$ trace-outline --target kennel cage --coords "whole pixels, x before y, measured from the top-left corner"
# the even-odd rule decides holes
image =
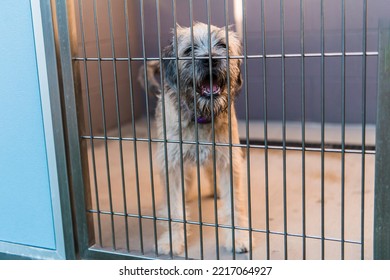
[[[375,149],[375,130],[387,125],[384,117],[375,128],[377,110],[385,115],[388,103],[386,74],[388,69],[385,51],[390,41],[385,30],[378,46],[378,21],[386,15],[387,1],[351,1],[345,0],[323,1],[280,1],[220,0],[216,1],[144,0],[135,1],[97,0],[76,0],[66,2],[56,1],[54,10],[62,79],[69,157],[79,251],[82,258],[142,258],[229,259],[368,259],[387,253],[386,222],[386,175],[376,177],[378,195],[374,197],[375,153],[381,151],[381,159],[377,159],[376,171],[385,174],[387,149],[385,144],[386,132],[382,133]],[[178,23],[184,26],[193,26],[194,20],[222,26],[233,25],[243,44],[242,69],[244,84],[237,106],[241,143],[198,143],[156,138],[153,125],[153,98],[144,93],[137,83],[138,69],[149,61],[162,61],[161,50],[172,36],[171,30]],[[156,143],[170,141],[179,145],[222,145],[245,150],[248,224],[244,226],[218,224],[217,196],[198,196],[193,202],[181,202],[195,209],[194,216],[179,221],[160,216],[157,211],[160,201],[164,201],[163,193],[164,183],[159,181],[153,156]],[[163,223],[183,223],[192,234],[185,242],[185,252],[179,256],[158,254],[157,240]],[[251,249],[246,255],[225,251],[219,244],[220,232],[233,229],[247,231]],[[198,163],[196,179],[198,186],[203,185]],[[376,210],[374,232],[374,199]],[[238,59],[230,56],[221,59]],[[175,60],[186,59],[176,56]]]

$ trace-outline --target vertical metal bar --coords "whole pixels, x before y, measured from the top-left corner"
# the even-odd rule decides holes
[[[232,100],[231,97],[231,86],[230,75],[227,75],[227,81],[228,103],[228,121],[229,133],[228,137],[229,145],[229,159],[230,171],[229,169],[230,175],[230,189],[231,199],[230,203],[231,207],[231,218],[232,240],[232,250],[233,260],[237,259],[236,258],[235,239],[235,211],[233,180],[233,162],[232,139],[231,113]],[[230,66],[229,43],[229,16],[228,1],[224,0],[225,22],[225,28],[226,46],[227,50],[226,54],[227,66],[227,73],[230,73]]]
[[[77,226],[78,244],[78,250],[81,257],[87,256],[90,242],[95,241],[95,235],[93,230],[93,221],[90,215],[86,214],[85,210],[91,208],[90,186],[89,177],[83,174],[88,172],[87,149],[86,143],[80,140],[80,133],[84,133],[83,123],[78,123],[78,117],[84,117],[83,106],[77,106],[82,104],[81,92],[81,88],[79,70],[73,63],[72,58],[76,47],[69,30],[73,29],[75,25],[73,18],[68,15],[69,2],[49,0],[41,2],[42,14],[46,14],[45,19],[50,19],[53,15],[53,23],[56,23],[48,29],[47,35],[51,36],[59,35],[56,39],[55,50],[48,47],[47,51],[52,51],[51,56],[59,55],[58,64],[60,67],[58,86],[64,102],[64,110],[66,113],[66,130],[67,146],[69,153],[68,169],[70,176],[70,181],[74,195],[74,207]],[[60,131],[61,129],[60,125],[55,128]],[[44,30],[49,26],[43,25]],[[51,82],[49,86],[54,86]],[[67,231],[72,230],[68,227]],[[67,181],[65,177],[63,181]],[[55,98],[55,91],[53,95]],[[53,83],[55,84],[54,78]]]
[[[284,256],[287,261],[288,257],[288,242],[287,211],[287,191],[286,158],[286,152],[287,154],[286,147],[286,96],[285,73],[285,58],[284,53],[285,55],[284,42],[284,0],[280,0],[280,14],[281,36],[281,51],[282,55],[281,60],[281,64],[282,72],[281,70],[282,86],[282,115],[283,113],[282,122],[282,129],[283,151],[283,195],[284,215],[283,213],[284,219]]]
[[[267,81],[266,44],[266,28],[265,11],[264,0],[261,0],[261,19],[262,31],[261,29],[262,35],[262,49],[263,63],[262,67],[263,73],[263,89],[264,123],[264,145],[265,167],[265,202],[266,214],[265,212],[266,218],[266,252],[267,260],[271,259],[270,258],[270,226],[269,203],[269,163],[268,156],[269,152],[268,147],[268,104]]]
[[[341,63],[341,110],[342,108],[341,117],[342,126],[341,129],[341,175],[341,259],[343,260],[345,257],[345,133],[346,121],[345,117],[346,113],[346,102],[345,104],[346,96],[346,63],[345,54],[346,50],[345,19],[345,0],[342,0],[341,6],[342,14],[342,41],[341,48],[342,52]]]
[[[199,122],[195,121],[195,131],[196,153],[196,172],[197,176],[198,202],[199,227],[200,254],[200,259],[203,260],[204,258],[203,232],[203,227],[202,222],[203,220],[202,215],[202,208],[201,197],[202,199],[201,190],[200,176],[199,143],[198,123]],[[193,4],[193,0],[189,0],[190,8],[190,25],[191,39],[192,59],[191,57],[192,62],[193,78],[192,76],[193,81],[193,85],[196,85],[195,66],[194,38],[194,33]],[[196,87],[193,88],[194,102],[194,119],[197,120],[197,98]]]
[[[128,252],[130,248],[129,245],[129,238],[127,210],[126,193],[125,175],[124,166],[123,154],[122,133],[122,129],[120,113],[118,83],[116,64],[115,46],[113,28],[112,13],[111,0],[108,0],[108,10],[109,22],[110,38],[112,51],[113,65],[114,86],[115,98],[116,110],[117,126],[118,128],[119,146],[120,163],[121,177],[122,190],[123,202],[124,216],[126,240],[126,248]]]
[[[58,191],[62,223],[65,227],[59,228],[55,221],[54,227],[57,235],[63,235],[64,245],[57,244],[57,248],[63,247],[61,254],[67,259],[76,259],[74,236],[74,228],[78,235],[78,251],[82,257],[88,245],[88,240],[94,240],[94,233],[88,231],[88,226],[94,225],[90,215],[85,215],[85,210],[91,206],[90,192],[84,192],[84,186],[89,186],[89,177],[83,180],[82,171],[88,171],[88,161],[80,155],[86,155],[86,144],[79,141],[79,127],[82,134],[84,130],[83,124],[78,124],[76,116],[84,116],[83,106],[77,106],[82,98],[75,96],[75,92],[81,92],[81,86],[78,65],[73,65],[72,53],[75,49],[75,43],[69,31],[76,27],[75,14],[68,14],[69,10],[74,10],[74,3],[55,3],[48,0],[43,1],[30,1],[34,29],[41,24],[42,34],[34,34],[36,41],[42,35],[39,45],[44,45],[44,49],[36,56],[45,56],[46,64],[41,66],[46,67],[48,92],[41,94],[48,95],[51,114],[52,127],[48,129],[53,131],[56,168],[52,171],[58,174]],[[71,209],[70,184],[73,189],[73,194],[77,194],[77,197],[73,197],[75,203]],[[75,214],[76,229],[72,226],[72,209]],[[66,110],[61,109],[62,100],[66,106]],[[42,71],[38,65],[38,72]],[[65,153],[68,147],[69,154]],[[34,6],[39,2],[39,7]],[[66,117],[66,125],[63,123]],[[60,99],[62,93],[64,98]],[[56,240],[62,238],[57,236]],[[66,112],[66,116],[61,115]],[[40,16],[38,9],[40,7]]]
[[[321,0],[321,6],[320,10],[321,16],[321,68],[320,72],[321,80],[321,259],[324,260],[325,258],[325,197],[325,181],[324,177],[325,171],[324,173],[325,165],[325,58],[324,54],[325,50],[325,41],[324,24],[325,26],[324,17],[324,0]]]
[[[167,147],[166,119],[165,99],[164,86],[164,69],[162,59],[161,33],[161,22],[160,11],[159,0],[156,0],[157,25],[158,46],[159,54],[160,79],[161,89],[162,116],[163,126],[164,150],[165,172],[165,181],[167,200],[167,205],[168,227],[170,250],[170,256],[173,260],[172,239],[172,221],[171,212],[170,197],[169,174],[169,165]]]
[[[150,177],[151,183],[152,205],[153,221],[154,239],[155,251],[158,255],[157,232],[157,222],[156,211],[155,194],[154,181],[153,168],[152,149],[151,128],[150,113],[149,104],[148,89],[147,68],[147,64],[145,38],[145,27],[144,4],[144,0],[140,0],[141,25],[142,41],[143,57],[144,71],[146,98],[146,107],[147,127],[148,143],[149,163]]]
[[[367,0],[363,0],[363,43],[362,47],[363,51],[362,64],[362,154],[361,163],[362,167],[361,172],[361,259],[364,260],[365,250],[365,197],[365,170],[366,162],[365,158],[366,148],[366,101],[367,91],[366,87],[367,75],[367,57],[366,53],[367,49]]]
[[[376,136],[376,151],[375,174],[375,196],[374,219],[374,259],[385,259],[389,261],[390,257],[390,193],[390,131],[389,127],[390,89],[390,22],[388,19],[380,21],[379,32],[379,53],[378,62],[379,66],[378,83],[378,102]]]
[[[247,37],[246,22],[247,14],[246,10],[247,8],[246,4],[246,0],[242,0],[242,5],[243,27],[243,41],[244,63],[244,70],[245,74],[244,78],[245,90],[245,99],[246,121],[246,147],[247,169],[247,179],[248,201],[248,225],[249,231],[248,229],[249,239],[249,259],[252,260],[253,258],[253,251],[252,244],[253,246],[252,233],[252,215],[251,210],[252,212],[251,205],[251,185],[250,181],[251,177],[250,168],[250,146],[249,142],[250,138],[249,115],[249,107],[248,84],[248,73],[247,50]]]
[[[212,112],[211,116],[212,132],[212,150],[213,172],[214,198],[214,206],[215,224],[216,246],[216,258],[220,260],[219,241],[219,231],[218,214],[217,191],[217,187],[216,164],[216,155],[215,130],[214,128],[215,124],[214,115]],[[207,0],[207,13],[208,35],[208,39],[209,65],[210,85],[210,89],[214,88],[213,87],[212,70],[212,62],[211,39],[211,7],[210,0]],[[214,97],[211,93],[211,108],[214,108]]]
[[[140,240],[140,248],[141,254],[144,254],[143,238],[142,215],[141,201],[140,194],[138,161],[137,144],[137,137],[135,121],[134,106],[134,98],[133,83],[132,74],[131,53],[129,35],[129,24],[128,5],[128,1],[124,0],[125,6],[124,12],[125,16],[126,41],[127,49],[128,66],[129,86],[130,96],[131,110],[132,124],[133,136],[134,140],[133,145],[134,160],[136,185],[137,201],[138,223]]]
[[[185,194],[185,186],[184,173],[183,150],[182,132],[181,111],[181,101],[180,90],[181,92],[180,83],[180,76],[178,62],[178,48],[177,25],[177,17],[176,0],[172,0],[172,4],[174,21],[174,50],[176,66],[177,87],[178,93],[177,91],[178,103],[178,121],[180,153],[180,162],[181,180],[182,196],[183,220],[184,236],[184,240],[185,258],[188,259],[188,252],[187,231],[186,207]]]
[[[301,56],[301,121],[302,153],[302,257],[304,261],[306,258],[306,178],[305,174],[306,170],[306,159],[305,155],[306,143],[305,144],[306,134],[305,126],[306,120],[306,99],[305,76],[305,55],[304,57],[305,49],[305,37],[304,30],[305,26],[304,15],[304,0],[300,0],[300,22]]]
[[[97,224],[99,236],[98,243],[99,246],[102,246],[102,234],[100,206],[98,187],[97,175],[96,168],[95,149],[93,137],[94,133],[93,132],[93,124],[92,120],[90,99],[89,86],[88,71],[87,62],[86,57],[87,59],[85,44],[85,37],[83,15],[83,10],[82,1],[78,0],[79,16],[79,20],[81,37],[82,53],[83,57],[84,71],[85,87],[87,103],[88,123],[90,136],[91,158],[93,170],[94,183],[95,199],[97,214]]]
[[[116,250],[115,233],[115,227],[113,213],[113,207],[112,196],[111,183],[110,172],[109,157],[108,146],[107,133],[106,118],[105,105],[105,101],[103,89],[103,82],[101,60],[100,44],[99,35],[97,9],[96,0],[93,1],[94,23],[95,29],[96,43],[98,62],[98,69],[99,79],[101,104],[103,127],[104,140],[105,150],[106,168],[107,178],[107,184],[109,200],[109,206],[111,223],[112,245],[113,249]]]

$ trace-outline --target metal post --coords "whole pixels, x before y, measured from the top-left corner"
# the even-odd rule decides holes
[[[378,63],[379,67],[378,78],[378,105],[377,116],[376,139],[375,194],[374,223],[374,259],[390,259],[390,171],[390,128],[389,130],[390,121],[389,112],[390,104],[390,21],[380,21],[379,30],[379,54]]]
[[[57,71],[59,64],[56,60],[55,34],[53,26],[55,25],[54,16],[55,10],[49,0],[39,1],[40,9],[42,20],[42,29],[44,44],[44,52],[46,63],[45,65],[48,77],[48,86],[51,117],[55,154],[55,158],[57,167],[55,171],[58,177],[59,199],[61,206],[61,213],[63,226],[64,248],[66,259],[76,259],[75,243],[71,204],[71,198],[68,187],[71,179],[68,174],[65,139],[65,130],[62,118],[62,114],[60,90],[59,77]],[[35,5],[36,1],[32,1],[30,5]],[[40,46],[36,45],[37,49]],[[60,236],[60,233],[55,234]],[[32,12],[34,16],[34,10]]]
[[[86,142],[80,142],[79,132],[83,132],[85,128],[77,121],[79,116],[84,116],[82,98],[81,94],[74,94],[81,91],[81,86],[79,77],[78,67],[73,67],[72,59],[76,41],[75,24],[73,1],[57,1],[51,0],[51,4],[53,11],[54,32],[56,41],[56,51],[58,58],[60,79],[60,91],[63,98],[63,106],[65,113],[65,125],[67,141],[67,147],[69,158],[68,169],[73,196],[73,209],[75,213],[75,219],[77,231],[78,248],[78,252],[82,258],[87,258],[89,244],[93,242],[95,238],[94,233],[91,229],[93,228],[93,224],[92,215],[85,215],[85,209],[91,209],[91,198],[89,192],[84,192],[85,189],[89,189],[89,176],[83,176],[83,170],[88,174],[88,168]]]

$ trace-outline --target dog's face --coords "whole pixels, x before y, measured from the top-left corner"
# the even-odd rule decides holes
[[[177,54],[180,59],[176,63],[176,59],[164,60],[163,69],[167,88],[167,92],[171,92],[171,97],[177,101],[177,92],[179,91],[181,100],[182,110],[186,110],[188,116],[194,118],[194,92],[196,95],[196,104],[197,116],[210,120],[213,113],[215,117],[228,109],[229,93],[232,101],[242,85],[242,81],[240,68],[241,60],[237,58],[230,58],[228,64],[227,55],[232,56],[241,56],[241,44],[235,32],[228,30],[228,41],[226,38],[226,27],[220,28],[210,25],[210,31],[208,25],[201,23],[195,23],[193,26],[193,33],[191,33],[191,28],[178,26],[176,32],[177,36],[170,45],[165,48],[163,52],[163,57],[168,58],[175,58]],[[180,78],[178,83],[177,74]],[[175,45],[177,40],[177,51]],[[168,90],[173,88],[173,92]],[[212,100],[214,105],[212,110]],[[226,48],[229,44],[229,50]]]

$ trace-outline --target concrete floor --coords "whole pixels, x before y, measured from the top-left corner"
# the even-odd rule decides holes
[[[157,206],[164,200],[161,184],[154,161],[151,173],[149,159],[149,147],[152,152],[151,159],[156,148],[155,143],[149,144],[143,141],[137,141],[138,173],[138,182],[141,202],[138,206],[134,146],[133,141],[123,141],[123,171],[121,167],[119,141],[110,140],[107,145],[110,181],[108,180],[106,162],[106,147],[102,140],[95,140],[94,145],[95,167],[96,175],[93,166],[90,145],[88,151],[89,157],[92,200],[92,208],[97,210],[97,200],[102,214],[93,214],[95,223],[96,246],[109,251],[113,250],[114,235],[116,251],[127,252],[127,239],[131,254],[141,255],[140,220],[142,225],[142,240],[143,252],[146,256],[155,257],[155,234],[160,235],[163,221],[153,222],[153,204],[152,187],[154,191],[154,199]],[[251,211],[252,220],[253,254],[253,259],[266,259],[268,249],[271,259],[284,259],[285,253],[284,227],[287,223],[287,251],[289,259],[303,259],[303,245],[302,230],[303,226],[302,191],[302,151],[287,151],[286,156],[287,219],[284,218],[283,189],[283,151],[269,150],[268,166],[269,190],[269,244],[267,244],[267,236],[264,232],[266,228],[265,167],[264,149],[250,148],[250,166]],[[325,216],[324,229],[325,237],[324,250],[326,259],[341,259],[341,242],[335,241],[341,238],[342,224],[342,190],[341,153],[326,153],[324,174],[325,194],[324,212]],[[358,154],[345,154],[345,199],[344,216],[345,244],[345,259],[361,259],[361,245],[353,243],[361,242],[362,156]],[[305,187],[306,259],[321,259],[321,210],[321,154],[317,152],[306,152]],[[365,160],[365,169],[364,255],[367,260],[372,258],[374,164],[374,155],[366,155]],[[203,233],[203,259],[216,259],[216,232],[215,227],[204,225],[202,229]],[[198,225],[189,225],[188,229],[191,233],[188,239],[188,258],[201,259],[200,230]],[[214,224],[214,202],[212,197],[206,196],[201,198],[202,220],[205,224]],[[196,198],[188,204],[193,209],[190,221],[199,222],[198,199]],[[146,122],[142,120],[137,123],[137,138],[147,138]],[[232,254],[220,246],[220,259],[232,259]],[[123,137],[132,137],[132,127],[127,125],[122,128]],[[103,211],[110,211],[109,181],[110,182],[112,210],[120,215],[114,215],[112,224],[111,216]],[[279,127],[269,124],[270,135],[275,134],[277,139]],[[347,131],[348,139],[356,141],[352,129]],[[249,254],[236,255],[236,259],[249,259]],[[123,217],[125,201],[129,218]],[[326,134],[337,138],[337,128],[334,133],[330,132]],[[373,131],[368,130],[368,140],[372,138]],[[109,136],[117,136],[117,131],[110,131]],[[139,209],[145,218],[138,220]],[[297,130],[291,129],[291,135],[297,134]],[[309,129],[308,134],[319,135]],[[128,231],[128,238],[126,238],[126,223]],[[95,194],[98,189],[98,200]],[[150,178],[153,174],[153,184]],[[124,200],[124,189],[126,193]]]

